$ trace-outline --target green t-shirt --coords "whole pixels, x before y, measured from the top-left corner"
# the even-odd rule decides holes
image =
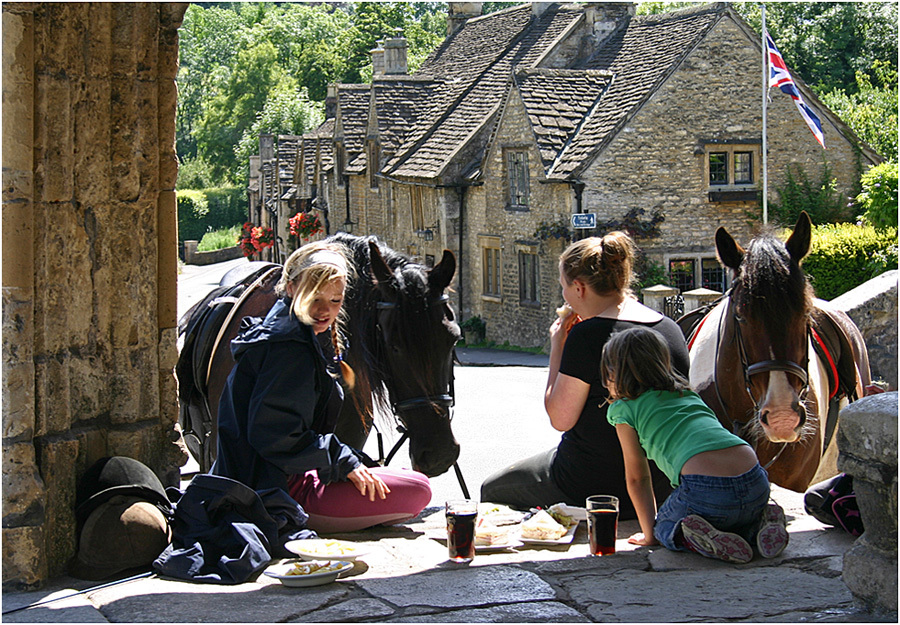
[[[641,445],[646,453],[668,477],[673,486],[678,486],[682,467],[687,460],[701,452],[728,448],[747,443],[729,432],[722,426],[713,412],[694,391],[647,391],[635,399],[619,399],[608,408],[607,419],[611,425],[627,424],[636,430]]]

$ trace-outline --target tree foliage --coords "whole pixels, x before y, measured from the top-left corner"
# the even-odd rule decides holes
[[[177,120],[177,150],[181,161],[192,175],[181,177],[180,183],[203,184],[245,183],[247,175],[247,155],[254,153],[258,133],[300,134],[316,127],[322,120],[322,105],[330,82],[361,82],[371,78],[370,51],[377,41],[402,32],[409,44],[409,71],[413,71],[442,40],[446,30],[445,5],[436,2],[360,3],[209,3],[189,5],[180,32],[179,106]]]

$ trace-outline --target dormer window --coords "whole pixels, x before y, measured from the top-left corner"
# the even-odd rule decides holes
[[[380,167],[380,149],[378,143],[374,141],[369,142],[368,158],[368,162],[367,166],[369,175],[369,185],[371,189],[377,189],[379,186],[379,180],[377,174]]]
[[[505,150],[509,196],[506,207],[512,210],[528,210],[529,202],[529,181],[528,154],[525,149],[518,148]]]
[[[335,175],[338,187],[344,187],[344,177],[346,153],[343,143],[339,143],[336,145],[335,156]]]

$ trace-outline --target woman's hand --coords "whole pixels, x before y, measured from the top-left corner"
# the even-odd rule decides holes
[[[652,536],[648,538],[644,533],[639,532],[634,534],[628,538],[628,543],[643,546],[651,546],[659,544],[657,540]]]
[[[347,478],[359,491],[361,495],[368,496],[370,501],[375,501],[376,494],[381,500],[385,499],[390,490],[383,480],[379,476],[372,474],[365,466],[361,466],[349,473]]]
[[[571,328],[582,319],[570,309],[570,312],[563,317],[555,319],[549,330],[551,342],[553,346],[561,347],[564,343]]]

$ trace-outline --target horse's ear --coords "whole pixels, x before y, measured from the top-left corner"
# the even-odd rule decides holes
[[[744,256],[744,250],[733,238],[724,227],[719,227],[716,232],[715,236],[717,255],[722,264],[736,271],[739,268]]]
[[[786,248],[793,259],[799,264],[802,259],[808,254],[811,243],[811,230],[812,226],[810,218],[806,212],[802,211],[791,235],[785,244]]]
[[[428,283],[431,289],[436,292],[442,292],[450,284],[456,269],[456,262],[455,257],[451,251],[444,249],[442,260],[429,271]]]
[[[393,273],[384,260],[375,242],[369,241],[370,257],[370,264],[373,275],[377,283],[387,285],[393,277]]]

